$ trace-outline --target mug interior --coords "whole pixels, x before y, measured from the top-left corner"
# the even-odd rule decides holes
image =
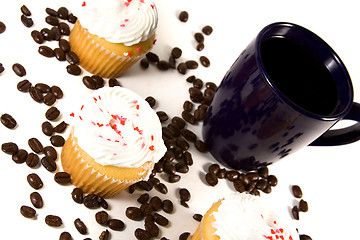
[[[353,90],[350,77],[342,61],[330,46],[319,37],[312,32],[300,26],[289,23],[274,23],[264,28],[259,34],[256,40],[256,50],[258,65],[270,85],[282,100],[286,102],[298,111],[314,118],[327,119],[332,120],[345,115],[350,109],[353,99]]]

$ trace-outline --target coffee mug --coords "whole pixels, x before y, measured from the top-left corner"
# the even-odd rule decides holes
[[[308,145],[331,146],[351,143],[360,139],[360,104],[353,102],[353,89],[350,77],[342,61],[329,45],[314,33],[296,24],[280,22],[268,25],[264,28],[239,56],[225,76],[219,86],[209,107],[203,123],[202,131],[204,140],[214,158],[226,166],[234,169],[251,170],[268,165],[291,154]],[[331,130],[330,128],[341,119],[348,119],[358,121],[354,125],[341,129]]]

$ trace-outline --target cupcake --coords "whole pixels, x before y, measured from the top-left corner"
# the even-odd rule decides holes
[[[299,240],[299,236],[295,230],[288,227],[288,224],[284,223],[270,206],[262,199],[260,197],[251,195],[247,193],[236,193],[216,202],[206,213],[203,217],[199,226],[194,234],[187,239],[190,240],[220,240],[278,240]]]
[[[70,114],[72,120],[70,133],[61,151],[61,162],[63,169],[71,175],[72,183],[88,194],[96,194],[104,198],[114,196],[122,190],[139,181],[147,179],[152,171],[154,164],[164,155],[166,148],[162,139],[162,129],[158,116],[144,99],[128,89],[120,87],[105,87],[95,91],[78,109]]]
[[[79,58],[79,63],[84,69],[93,74],[106,78],[118,77],[149,52],[155,42],[155,32],[157,27],[158,17],[156,6],[149,0],[107,0],[103,1],[95,0],[87,0],[85,1],[75,1],[74,11],[78,18],[73,28],[70,33],[69,40],[71,50],[77,54]]]

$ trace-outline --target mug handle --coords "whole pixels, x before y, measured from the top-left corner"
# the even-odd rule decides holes
[[[332,146],[348,144],[360,140],[360,104],[354,102],[349,112],[344,118],[344,119],[357,121],[358,122],[351,126],[345,128],[325,131],[325,133],[308,145],[311,146]]]

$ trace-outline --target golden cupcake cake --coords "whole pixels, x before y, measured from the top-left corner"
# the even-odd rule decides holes
[[[245,193],[235,193],[213,204],[203,217],[197,229],[193,235],[188,238],[188,240],[299,240],[299,236],[295,229],[290,228],[288,223],[284,221],[268,203],[259,197]]]
[[[72,183],[88,194],[93,193],[105,198],[113,196],[136,182],[147,179],[152,171],[154,164],[166,153],[166,148],[162,139],[162,129],[158,116],[145,100],[130,90],[122,87],[105,87],[95,91],[88,99],[71,114],[71,131],[61,151],[61,161],[63,169],[71,175]]]
[[[74,11],[78,18],[73,28],[70,33],[69,40],[71,50],[78,55],[80,66],[91,73],[106,78],[118,77],[149,52],[155,42],[155,33],[158,22],[158,14],[155,4],[149,0],[107,0],[103,1],[95,0],[90,0],[80,1],[76,0],[74,3]]]

